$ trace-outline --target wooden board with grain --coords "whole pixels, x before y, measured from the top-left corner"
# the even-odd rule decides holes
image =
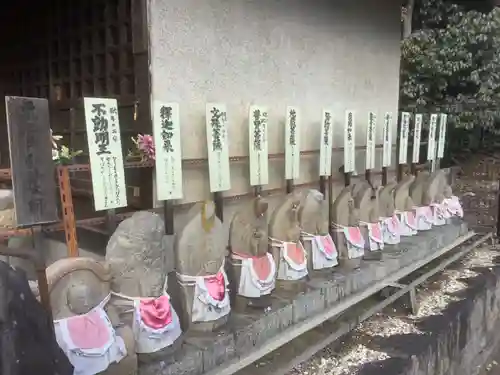
[[[52,147],[50,131],[49,108],[47,99],[6,96],[6,112],[11,164],[12,181],[13,185],[16,220],[17,227],[27,227],[54,222],[58,220],[57,214],[56,197],[55,167],[52,157]]]

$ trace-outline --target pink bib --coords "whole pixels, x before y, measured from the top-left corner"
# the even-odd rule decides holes
[[[155,299],[144,299],[139,302],[139,311],[142,322],[149,328],[157,330],[163,328],[172,322],[172,311],[169,298],[165,295]]]
[[[407,224],[410,228],[415,229],[416,229],[417,226],[416,223],[415,215],[413,211],[408,211],[406,216],[407,218]]]
[[[344,233],[346,238],[348,242],[354,246],[359,248],[363,248],[365,244],[364,238],[362,236],[361,231],[359,227],[345,227],[344,229]]]
[[[224,275],[220,271],[217,275],[213,276],[205,277],[204,280],[205,285],[209,294],[213,299],[217,301],[221,301],[224,299],[226,291]]]
[[[73,317],[67,320],[67,328],[69,336],[76,347],[84,350],[87,349],[94,349],[103,347],[110,342],[111,338],[108,322],[104,320],[99,310],[93,310],[87,314],[80,316]]]
[[[326,235],[328,236],[323,236],[321,237],[321,241],[323,245],[324,252],[328,255],[333,256],[336,252],[336,248],[334,243],[333,240],[330,235]]]
[[[287,243],[284,249],[286,252],[287,257],[295,263],[295,264],[300,265],[304,263],[305,261],[305,254],[303,249],[299,244],[295,243]]]
[[[377,242],[378,243],[383,243],[383,239],[382,234],[381,227],[379,223],[373,223],[368,225],[370,225],[370,235],[373,241]]]
[[[400,222],[397,216],[398,215],[393,215],[391,219],[388,222],[388,229],[390,233],[394,234],[398,233],[399,230]]]
[[[264,255],[266,256],[256,258],[252,258],[252,267],[255,273],[260,281],[264,281],[268,279],[272,270],[271,263],[267,255]]]

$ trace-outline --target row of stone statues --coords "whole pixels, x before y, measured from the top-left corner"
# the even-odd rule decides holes
[[[331,206],[333,222],[329,223],[327,202],[319,191],[312,190],[287,194],[269,216],[267,202],[258,196],[242,207],[231,220],[228,240],[222,222],[216,216],[213,202],[207,202],[191,208],[183,229],[176,237],[173,249],[167,245],[161,218],[153,213],[141,212],[122,222],[109,241],[104,262],[84,258],[68,258],[57,261],[46,270],[58,342],[79,375],[90,375],[105,371],[109,374],[134,373],[137,363],[169,358],[182,343],[184,332],[203,334],[223,327],[232,312],[263,311],[270,306],[273,294],[291,298],[305,288],[306,281],[312,278],[329,278],[339,268],[346,270],[358,268],[362,259],[379,254],[385,245],[397,245],[401,236],[411,236],[437,225],[444,225],[449,217],[462,215],[460,203],[453,195],[443,172],[430,173],[422,172],[416,177],[408,176],[400,182],[377,188],[364,181],[344,188]]]

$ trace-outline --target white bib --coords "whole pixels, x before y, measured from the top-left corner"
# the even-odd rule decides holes
[[[447,214],[447,210],[445,210],[441,204],[433,203],[432,202],[431,207],[431,208],[433,212],[433,224],[436,226],[442,226],[446,224]]]
[[[299,280],[308,275],[307,264],[307,255],[300,241],[298,243],[290,242],[285,242],[273,239],[270,239],[273,247],[278,247],[280,250],[280,261],[279,263],[277,279],[281,280],[294,281]]]
[[[319,270],[324,269],[331,268],[338,265],[338,254],[335,243],[333,241],[332,237],[328,234],[323,236],[321,235],[314,235],[307,233],[302,233],[302,239],[306,241],[310,241],[311,243],[312,265],[314,270]]]
[[[276,273],[276,264],[272,255],[269,253],[261,257],[250,257],[232,252],[231,255],[234,261],[239,259],[241,268],[239,283],[238,294],[244,297],[251,298],[258,298],[262,296],[269,295],[275,289]],[[239,263],[233,263],[234,266]]]
[[[370,251],[382,250],[384,248],[384,244],[381,223],[379,222],[377,223],[366,223],[368,230],[368,237],[370,249]]]
[[[418,206],[420,207],[415,207],[415,213],[417,226],[417,230],[421,231],[430,230],[432,227],[434,221],[433,214],[432,210],[430,206]]]
[[[403,236],[413,236],[417,234],[417,225],[415,217],[415,213],[412,211],[407,211],[400,213],[400,235]]]
[[[208,322],[217,320],[229,314],[231,309],[228,285],[228,279],[224,271],[224,266],[224,264],[216,275],[204,276],[192,276],[177,274],[178,279],[181,284],[194,287],[194,296],[191,315],[193,323],[200,322]]]
[[[117,335],[104,309],[104,308],[110,297],[108,296],[97,306],[88,313],[72,317],[54,321],[54,327],[57,342],[74,368],[73,375],[93,375],[106,370],[112,362],[120,362],[127,354],[123,339]]]
[[[353,259],[362,257],[364,254],[365,241],[362,235],[359,227],[343,227],[342,230],[344,234],[348,251],[348,258]]]
[[[400,243],[400,222],[397,215],[395,214],[391,217],[381,218],[383,239],[385,244],[394,245]]]
[[[450,198],[444,199],[443,204],[443,205],[450,215],[451,216],[456,216],[462,218],[464,214],[462,206],[458,197],[457,196],[453,196]]]

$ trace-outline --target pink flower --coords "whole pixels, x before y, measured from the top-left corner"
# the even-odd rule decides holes
[[[139,134],[137,138],[137,143],[139,150],[143,156],[144,157],[148,160],[155,160],[155,148],[154,141],[152,136],[147,134],[143,135]]]

